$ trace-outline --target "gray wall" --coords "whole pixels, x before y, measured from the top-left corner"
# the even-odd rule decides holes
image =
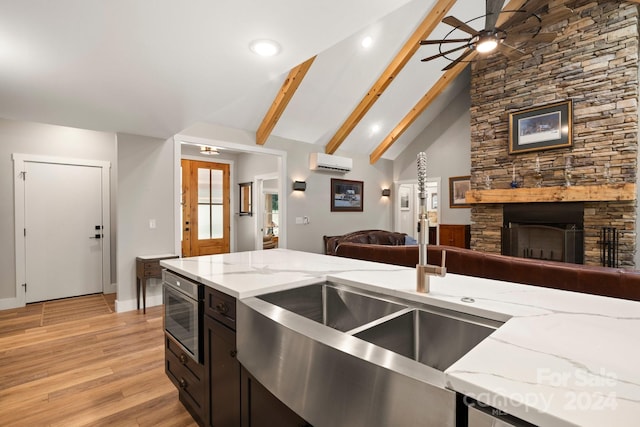
[[[111,249],[111,282],[115,282],[115,237],[116,233],[115,220],[116,164],[116,139],[115,134],[37,123],[15,121],[0,119],[0,198],[1,202],[0,207],[0,299],[14,298],[16,286],[15,257],[13,171],[13,162],[11,157],[12,153],[20,153],[58,157],[106,161],[111,162]]]
[[[353,170],[346,174],[309,171],[309,156],[311,152],[322,151],[323,147],[275,137],[271,137],[264,147],[287,152],[287,176],[289,181],[286,185],[288,192],[280,197],[287,197],[287,230],[288,248],[302,251],[323,253],[322,235],[337,235],[361,229],[392,229],[392,204],[390,199],[381,197],[381,188],[392,188],[393,161],[383,159],[370,166],[368,155],[351,153],[339,150],[336,155],[353,158]],[[364,212],[350,212],[334,213],[330,212],[330,181],[332,177],[360,181],[364,181]],[[200,123],[185,130],[180,134],[255,147],[255,134],[234,129]],[[307,182],[307,190],[303,192],[292,192],[291,187],[293,180],[302,180]],[[309,216],[310,223],[306,225],[295,224],[296,217]]]
[[[469,175],[470,171],[470,103],[469,88],[461,90],[459,94],[399,156],[394,160],[393,175],[395,181],[417,179],[416,157],[419,152],[425,151],[427,155],[427,177],[441,177],[441,185],[439,201],[441,212],[440,224],[470,224],[470,208],[449,208],[449,177]]]
[[[118,198],[117,221],[119,226],[117,248],[118,272],[117,276],[118,290],[118,311],[135,308],[136,293],[135,272],[135,256],[174,253],[174,145],[172,139],[166,141],[154,138],[124,134],[118,134]],[[160,302],[161,294],[160,280],[154,280],[147,288],[148,305],[152,305]],[[149,219],[156,219],[156,228],[152,230],[149,226]]]

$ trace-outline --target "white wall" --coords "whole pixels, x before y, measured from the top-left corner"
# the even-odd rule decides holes
[[[174,253],[174,145],[172,139],[167,141],[154,138],[124,134],[118,134],[118,200],[117,219],[118,227],[117,258],[118,266],[117,281],[118,285],[117,310],[124,311],[136,308],[135,256]],[[147,307],[161,303],[161,288],[159,279],[153,279],[148,282],[147,291]],[[149,227],[149,219],[155,219],[156,225],[155,230]]]
[[[470,224],[470,208],[449,208],[449,177],[470,175],[470,103],[469,88],[460,91],[459,95],[428,126],[394,161],[393,173],[394,181],[411,180],[417,179],[416,157],[419,152],[425,151],[427,155],[427,177],[441,177],[441,188],[439,196],[439,201],[441,217],[438,222],[442,224]]]
[[[318,253],[323,253],[323,235],[338,235],[357,230],[368,229],[392,229],[392,204],[389,198],[380,196],[382,188],[391,188],[393,168],[393,161],[383,159],[370,166],[368,155],[359,155],[339,150],[336,154],[353,158],[353,170],[346,174],[309,171],[309,153],[319,151],[323,148],[315,145],[272,137],[264,147],[287,152],[287,163],[286,167],[289,183],[286,183],[287,193],[280,196],[287,199],[287,248]],[[360,181],[364,181],[364,212],[346,212],[334,213],[330,212],[330,181],[332,177]],[[255,134],[214,125],[199,123],[181,132],[182,135],[218,140],[255,147]],[[303,192],[293,192],[292,185],[294,180],[307,181],[307,190]],[[310,223],[306,225],[295,224],[296,217],[309,216]]]
[[[116,229],[115,225],[116,159],[116,141],[115,134],[37,123],[15,121],[0,119],[0,201],[0,272],[0,299],[16,298],[15,251],[14,221],[13,170],[12,153],[34,154],[47,156],[107,161],[111,162],[111,198],[112,202],[111,227],[111,282],[115,282],[115,243]]]

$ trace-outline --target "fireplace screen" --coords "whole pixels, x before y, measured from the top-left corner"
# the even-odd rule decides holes
[[[518,257],[582,264],[584,259],[583,203],[536,203],[504,205],[503,210],[502,254]]]
[[[505,227],[503,231],[503,243],[502,254],[520,257],[583,264],[583,243],[583,230],[579,230],[574,227],[567,229],[552,226],[540,225],[516,225],[512,224],[511,227]]]

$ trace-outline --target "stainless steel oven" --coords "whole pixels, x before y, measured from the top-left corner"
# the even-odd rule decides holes
[[[203,335],[202,331],[203,319],[203,303],[204,285],[200,284],[168,271],[163,271],[164,330],[173,336],[187,354],[199,363],[203,363]]]

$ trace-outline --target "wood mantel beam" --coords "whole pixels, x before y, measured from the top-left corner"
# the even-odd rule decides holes
[[[256,144],[260,145],[264,145],[281,116],[310,68],[316,57],[315,56],[293,68],[288,75],[256,132]]]
[[[346,120],[331,139],[325,148],[326,154],[333,154],[340,146],[351,132],[366,114],[411,58],[420,47],[419,40],[426,39],[445,16],[457,0],[439,0],[419,26],[409,38],[401,49]]]
[[[535,188],[500,189],[486,190],[472,190],[466,192],[466,202],[471,204],[520,203],[549,202],[603,201],[629,201],[636,200],[636,185],[632,183],[626,183],[622,184],[610,184],[586,186],[575,186],[565,187],[559,186]]]

